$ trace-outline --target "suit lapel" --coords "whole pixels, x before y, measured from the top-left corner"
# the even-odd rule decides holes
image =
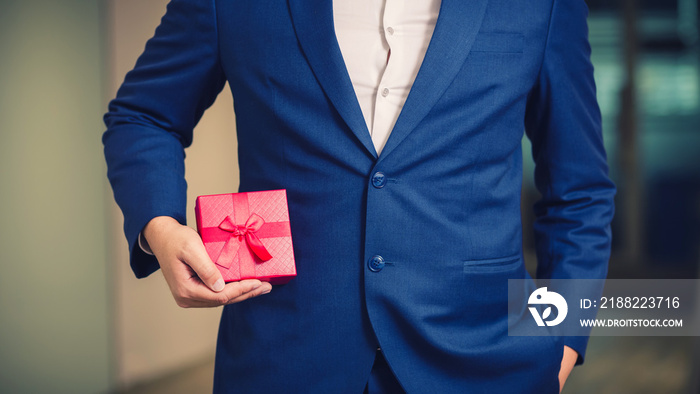
[[[488,0],[442,0],[440,12],[432,38],[421,67],[400,115],[382,152],[380,160],[385,157],[394,150],[428,113],[453,81],[467,57],[482,22]],[[348,74],[337,41],[334,28],[332,0],[289,0],[291,14],[296,33],[301,46],[318,81],[340,115],[368,152],[376,158],[376,153]]]
[[[428,113],[453,81],[466,59],[481,25],[485,12],[488,0],[442,0],[441,7],[435,29],[424,59],[408,97],[380,157],[380,160],[390,154],[406,137]]]
[[[289,0],[290,9],[294,27],[302,49],[320,85],[340,115],[370,154],[377,157],[374,147],[344,62],[336,37],[334,28],[332,0]]]

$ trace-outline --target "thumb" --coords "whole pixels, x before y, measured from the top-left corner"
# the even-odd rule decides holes
[[[193,242],[196,246],[191,249],[190,261],[186,262],[194,271],[204,284],[213,291],[218,292],[222,291],[225,287],[225,283],[222,275],[219,271],[214,263],[209,256],[199,236],[195,234],[198,242]]]

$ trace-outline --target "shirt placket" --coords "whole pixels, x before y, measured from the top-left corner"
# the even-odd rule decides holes
[[[401,85],[396,83],[396,79],[400,74],[401,42],[402,28],[399,20],[404,9],[402,0],[386,0],[382,21],[382,31],[383,37],[389,48],[386,66],[379,83],[374,106],[374,119],[372,127],[372,141],[379,155],[388,138],[398,115],[402,100]]]

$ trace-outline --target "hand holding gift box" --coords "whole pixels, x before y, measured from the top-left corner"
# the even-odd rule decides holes
[[[269,191],[210,195],[197,197],[195,208],[197,227],[209,256],[222,274],[226,282],[255,278],[275,284],[284,284],[296,275],[286,195],[286,190]]]

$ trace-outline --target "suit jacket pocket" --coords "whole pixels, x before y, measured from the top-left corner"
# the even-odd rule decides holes
[[[523,53],[524,37],[521,33],[479,33],[476,37],[475,41],[471,49],[472,52],[489,52],[512,53]]]
[[[464,273],[498,273],[508,271],[517,268],[522,263],[520,253],[505,257],[464,261]]]

